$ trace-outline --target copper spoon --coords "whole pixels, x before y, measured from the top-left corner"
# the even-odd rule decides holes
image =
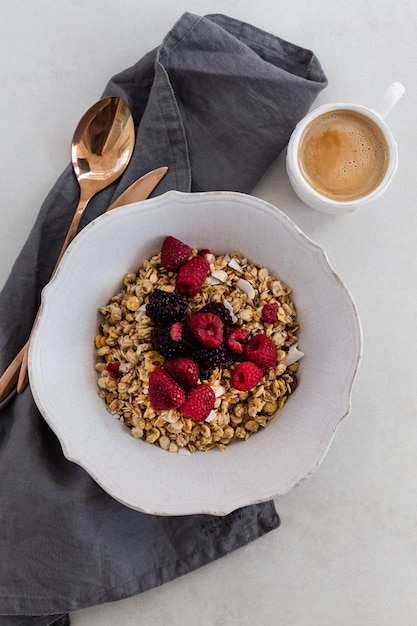
[[[54,275],[66,249],[76,235],[81,218],[89,202],[93,196],[116,180],[125,171],[134,149],[135,133],[133,119],[129,109],[124,101],[116,97],[107,97],[94,104],[84,115],[79,122],[73,136],[71,147],[71,158],[74,171],[80,187],[80,195],[79,202],[51,277]],[[0,400],[6,397],[17,381],[17,391],[22,393],[28,381],[27,370],[28,349],[31,337],[15,358],[2,376],[0,382]],[[33,327],[35,326],[40,311],[39,309]]]

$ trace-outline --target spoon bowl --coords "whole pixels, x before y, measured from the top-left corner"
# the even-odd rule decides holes
[[[71,146],[71,158],[74,171],[81,189],[81,195],[93,195],[116,180],[123,173],[129,162],[134,147],[134,128],[132,116],[125,102],[117,97],[109,97],[101,100],[88,110],[81,119],[74,133]]]
[[[71,145],[71,158],[73,167],[80,189],[79,202],[51,277],[53,277],[65,251],[77,233],[80,221],[88,203],[94,195],[108,186],[121,176],[129,162],[134,149],[135,133],[132,115],[126,103],[121,98],[109,96],[96,102],[81,118],[74,133]],[[3,399],[10,391],[17,380],[17,390],[20,394],[27,385],[28,379],[27,370],[28,352],[31,336],[27,342],[4,373],[0,381],[0,395]],[[40,310],[39,309],[32,328],[31,335],[37,322]]]

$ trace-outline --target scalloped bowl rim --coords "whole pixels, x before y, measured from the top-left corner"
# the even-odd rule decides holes
[[[129,507],[147,513],[161,515],[211,514],[225,515],[240,507],[273,499],[301,484],[316,471],[324,460],[340,421],[350,412],[352,388],[362,356],[362,330],[357,308],[347,287],[332,267],[323,248],[306,236],[288,216],[266,201],[239,192],[208,192],[188,193],[169,191],[163,195],[101,215],[83,229],[68,248],[53,279],[43,290],[41,314],[34,332],[29,353],[29,375],[33,395],[40,412],[60,441],[65,457],[84,468],[109,495]],[[133,438],[122,424],[110,416],[98,394],[94,361],[93,340],[98,327],[98,308],[117,292],[125,274],[138,268],[141,262],[156,252],[167,234],[181,238],[196,247],[205,247],[224,253],[238,249],[255,262],[263,264],[291,286],[300,322],[299,348],[306,353],[301,363],[298,389],[268,426],[247,441],[234,443],[225,451],[214,450],[187,455],[172,454]],[[261,235],[265,238],[265,245],[259,246],[254,236]],[[277,251],[266,248],[275,245],[277,235],[279,240]],[[316,294],[321,289],[326,296],[325,301]],[[166,224],[175,209],[175,219]],[[135,248],[136,236],[143,241]],[[97,282],[97,271],[103,279]],[[333,385],[325,389],[327,380]],[[68,350],[68,360],[62,359]]]

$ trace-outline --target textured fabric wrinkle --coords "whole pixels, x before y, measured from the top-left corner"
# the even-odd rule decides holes
[[[172,52],[192,35],[194,30],[198,27],[201,22],[204,22],[204,18],[187,12],[185,12],[174,25],[172,28],[163,40],[158,50],[158,57],[160,61],[171,54]]]
[[[170,160],[173,168],[176,168],[177,160],[177,153],[180,152],[185,162],[185,166],[187,173],[186,189],[181,189],[182,185],[178,185],[180,190],[189,191],[191,187],[191,167],[189,153],[189,149],[185,131],[177,101],[176,96],[171,84],[168,72],[162,63],[157,59],[158,67],[163,78],[163,84],[157,79],[156,84],[157,96],[156,101],[160,113],[164,121],[169,141],[169,146],[172,156]],[[169,89],[165,92],[164,87]]]

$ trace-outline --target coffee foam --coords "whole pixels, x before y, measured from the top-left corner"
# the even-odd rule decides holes
[[[306,128],[301,139],[299,153],[300,167],[304,177],[317,192],[327,197],[340,201],[346,201],[358,199],[370,193],[380,184],[387,170],[389,149],[383,133],[373,121],[357,112],[345,109],[332,111],[323,114],[311,122]]]

